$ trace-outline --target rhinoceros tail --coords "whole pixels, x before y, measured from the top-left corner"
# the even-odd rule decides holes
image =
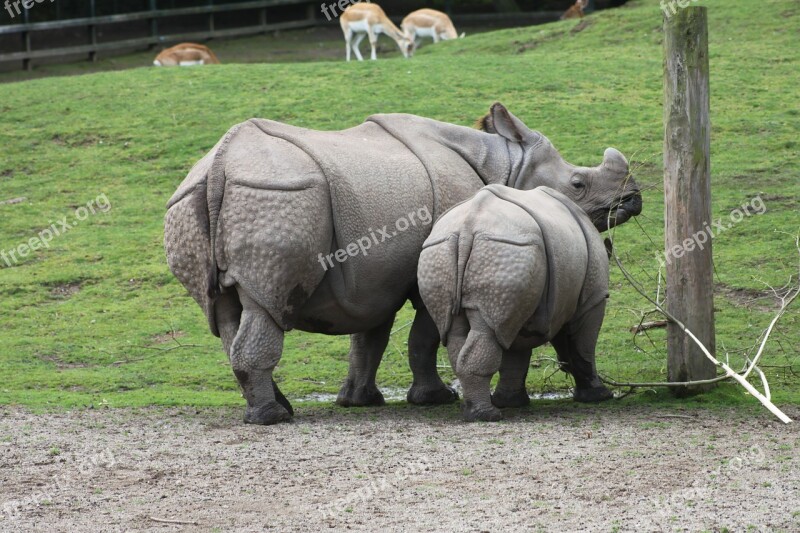
[[[457,274],[456,283],[454,289],[453,301],[450,314],[455,315],[460,314],[462,301],[463,283],[467,264],[473,247],[474,235],[471,231],[463,231],[458,235],[457,248]]]
[[[213,301],[221,292],[219,281],[219,273],[216,242],[217,238],[219,217],[223,201],[226,182],[225,167],[225,157],[229,144],[240,128],[241,124],[230,129],[219,143],[210,169],[208,173],[207,198],[209,225],[210,251],[210,262],[207,280],[207,295]]]

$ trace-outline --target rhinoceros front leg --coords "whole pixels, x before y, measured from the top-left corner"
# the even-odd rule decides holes
[[[551,342],[557,353],[559,360],[562,364],[562,369],[572,374],[576,385],[574,396],[575,401],[587,403],[595,403],[613,398],[613,393],[602,384],[596,371],[595,354],[596,346],[605,311],[605,299],[602,302],[586,313],[577,321],[564,326]]]
[[[351,335],[351,345],[349,355],[349,367],[348,376],[338,395],[336,403],[344,407],[363,406],[377,406],[384,405],[384,398],[376,384],[376,375],[384,352],[388,343],[392,326],[394,322],[394,314],[392,317],[380,326],[366,332]]]
[[[283,346],[284,332],[272,319],[266,311],[260,307],[240,289],[239,296],[242,306],[241,318],[237,332],[230,346],[230,360],[233,371],[240,385],[247,403],[244,419],[244,423],[268,425],[291,419],[290,406],[287,410],[288,402],[278,389],[273,380],[273,371],[281,357]]]
[[[490,381],[493,375],[499,370],[502,359],[502,348],[498,342],[494,333],[477,311],[469,309],[455,317],[448,338],[448,352],[451,363],[462,385],[464,398],[463,416],[466,421],[497,421],[503,418],[501,411],[491,403]]]
[[[436,325],[427,309],[422,305],[418,305],[408,340],[408,353],[410,366],[413,376],[413,383],[407,395],[407,402],[418,405],[445,404],[458,400],[458,394],[454,389],[444,384],[437,371],[437,352],[440,342],[440,337]]]
[[[499,408],[514,407],[522,407],[528,405],[530,401],[525,384],[532,354],[532,350],[507,350],[503,354],[499,372],[500,376],[498,384],[492,396],[492,404]]]

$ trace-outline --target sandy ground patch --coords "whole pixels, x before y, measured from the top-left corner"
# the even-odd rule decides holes
[[[5,531],[494,531],[723,531],[800,531],[800,421],[786,427],[762,411],[704,410],[678,411],[637,407],[595,410],[574,407],[567,400],[509,412],[508,420],[495,424],[462,424],[455,408],[428,409],[395,407],[350,412],[298,406],[295,422],[272,427],[243,426],[239,409],[196,410],[176,409],[115,410],[109,409],[40,414],[14,408],[0,408],[0,530]],[[181,521],[188,524],[163,524],[151,518]],[[786,414],[800,420],[800,409],[790,408]]]

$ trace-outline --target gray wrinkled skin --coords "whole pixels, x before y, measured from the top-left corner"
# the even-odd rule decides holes
[[[418,267],[419,292],[448,349],[451,364],[464,388],[464,419],[494,421],[503,418],[498,407],[522,406],[530,402],[524,384],[532,349],[552,341],[563,369],[573,374],[576,384],[575,399],[588,402],[601,401],[613,397],[596,376],[595,349],[608,295],[608,256],[598,230],[608,226],[600,214],[617,205],[616,224],[641,212],[641,198],[634,182],[627,176],[627,164],[616,171],[610,169],[609,158],[619,159],[616,153],[607,153],[606,162],[598,171],[619,181],[616,194],[595,196],[599,188],[587,187],[575,188],[571,195],[577,204],[566,195],[546,187],[524,192],[499,185],[486,186],[471,199],[447,211],[436,223],[423,248]],[[490,397],[490,379],[498,370],[501,377],[494,395]]]
[[[212,332],[219,336],[247,401],[246,423],[270,424],[290,419],[291,407],[271,379],[282,352],[284,332],[293,328],[327,334],[351,334],[350,370],[337,402],[346,406],[382,404],[384,400],[374,381],[395,314],[409,298],[418,310],[409,337],[409,358],[414,379],[408,398],[412,403],[445,403],[458,398],[440,379],[436,370],[437,329],[418,296],[416,284],[417,260],[432,225],[419,222],[392,236],[396,222],[412,213],[428,213],[433,220],[457,203],[471,197],[486,184],[503,184],[526,190],[542,185],[566,191],[575,173],[594,171],[567,164],[544,136],[529,129],[498,103],[482,121],[483,131],[404,114],[371,116],[365,123],[344,131],[323,132],[304,129],[256,118],[235,126],[191,171],[169,202],[165,222],[165,245],[169,267],[203,309]],[[379,236],[370,249],[323,269],[323,258],[387,226],[390,238]]]

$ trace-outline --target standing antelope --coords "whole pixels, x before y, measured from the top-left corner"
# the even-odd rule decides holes
[[[378,34],[383,33],[395,40],[405,58],[413,56],[413,43],[404,32],[399,29],[386,15],[384,11],[375,3],[357,3],[348,7],[340,16],[340,23],[346,42],[346,57],[349,62],[351,58],[351,48],[359,61],[364,60],[358,48],[365,35],[368,35],[371,48],[371,59],[376,61],[376,44]],[[355,41],[352,40],[355,33]]]
[[[570,7],[560,18],[562,20],[577,18],[584,18],[584,10],[588,5],[588,0],[576,0],[575,4]]]
[[[426,8],[412,12],[403,19],[401,26],[403,30],[414,43],[416,48],[419,44],[417,37],[431,37],[436,44],[441,40],[455,39],[459,37],[451,20],[446,13],[435,10]],[[466,36],[462,33],[460,37]]]
[[[220,62],[214,53],[207,47],[203,45],[192,43],[182,43],[166,49],[159,53],[154,62],[154,66],[185,66],[211,64],[219,64]]]

